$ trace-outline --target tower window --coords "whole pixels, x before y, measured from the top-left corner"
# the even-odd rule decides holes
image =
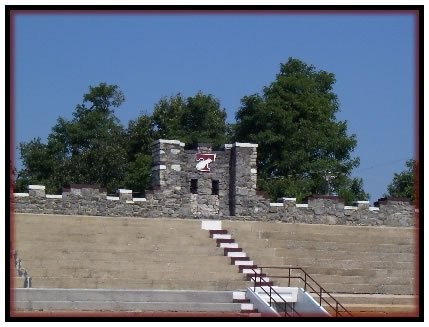
[[[197,194],[198,192],[198,179],[191,179],[190,190],[191,193],[193,194]]]
[[[217,180],[212,180],[212,195],[219,195],[219,181]]]

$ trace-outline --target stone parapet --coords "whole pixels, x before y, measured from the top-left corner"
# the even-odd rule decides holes
[[[275,203],[270,202],[267,196],[257,190],[257,144],[236,142],[232,144],[225,144],[220,151],[213,151],[210,144],[199,143],[197,149],[185,149],[185,143],[175,140],[160,139],[152,143],[152,161],[150,189],[145,192],[146,198],[133,198],[132,190],[119,189],[116,196],[107,196],[107,191],[95,185],[73,184],[63,189],[62,195],[46,195],[44,185],[29,185],[29,193],[17,193],[13,198],[14,212],[52,214],[149,217],[206,218],[225,219],[229,217],[239,220],[262,220],[316,224],[371,225],[402,226],[410,226],[414,224],[415,209],[407,200],[390,198],[381,199],[371,208],[368,201],[357,201],[354,206],[345,206],[343,200],[337,196],[313,195],[305,199],[304,203],[296,203],[296,198],[281,198]]]

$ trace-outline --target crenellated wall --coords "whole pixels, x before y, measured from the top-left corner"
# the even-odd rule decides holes
[[[313,196],[304,204],[297,204],[295,199],[281,198],[278,203],[271,203],[256,191],[257,175],[257,144],[245,143],[226,144],[221,151],[212,151],[211,146],[207,144],[201,144],[197,150],[185,150],[185,144],[177,140],[157,140],[152,147],[152,159],[151,190],[147,191],[145,198],[133,198],[131,190],[119,189],[117,197],[108,196],[105,190],[86,185],[72,185],[60,195],[45,195],[45,186],[29,185],[29,193],[15,193],[12,202],[14,212],[27,213],[107,216],[127,216],[153,218],[162,217],[185,218],[204,218],[276,221],[304,223],[356,225],[414,226],[415,208],[407,201],[395,199],[387,199],[380,201],[377,207],[369,207],[368,201],[358,201],[355,206],[345,206],[338,197],[328,196]]]

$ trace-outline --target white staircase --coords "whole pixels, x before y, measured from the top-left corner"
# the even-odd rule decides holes
[[[234,302],[238,302],[242,304],[241,312],[257,312],[262,315],[277,316],[300,316],[300,313],[316,316],[330,316],[327,311],[314,300],[311,295],[306,292],[302,289],[297,287],[287,287],[273,286],[273,282],[262,271],[239,246],[227,230],[222,229],[221,221],[207,220],[207,221],[202,220],[201,228],[208,231],[211,238],[216,241],[216,245],[224,250],[224,255],[231,259],[231,264],[238,266],[239,272],[243,274],[247,280],[252,281],[254,286],[247,289],[246,292],[234,292]]]

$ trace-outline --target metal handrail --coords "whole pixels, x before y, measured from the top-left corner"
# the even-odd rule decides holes
[[[284,304],[284,313],[285,317],[289,317],[291,316],[287,311],[288,306],[290,308],[292,313],[292,317],[296,316],[300,317],[299,313],[294,309],[294,307],[289,304],[274,288],[269,285],[267,285],[269,288],[269,293],[265,290],[263,286],[261,286],[261,288],[264,292],[266,294],[269,296],[269,303],[270,307],[272,306],[272,302],[277,305],[280,306],[282,305],[280,304]],[[259,283],[263,282],[267,282],[262,275],[262,271],[261,269],[261,274],[258,275],[255,269],[254,268],[250,268],[254,273],[254,293],[256,290],[257,276],[259,279]],[[274,292],[283,302],[281,303],[276,301],[272,296],[272,292]]]
[[[259,266],[262,275],[263,268],[270,269],[275,269],[288,270],[288,276],[271,276],[271,278],[288,278],[288,288],[290,285],[291,279],[301,279],[304,283],[304,291],[307,291],[307,286],[315,293],[319,296],[319,305],[322,306],[322,301],[325,303],[335,311],[336,317],[342,317],[341,313],[345,313],[352,318],[352,314],[342,305],[327,291],[310,276],[303,268],[299,267],[293,267],[271,266]],[[298,270],[304,273],[304,279],[301,275],[299,276],[291,276],[291,270]],[[335,302],[335,307],[330,304],[321,294],[325,294]],[[316,290],[310,283],[309,285],[308,279],[313,282],[317,286],[318,290]],[[338,307],[339,307],[343,310],[339,311]]]

